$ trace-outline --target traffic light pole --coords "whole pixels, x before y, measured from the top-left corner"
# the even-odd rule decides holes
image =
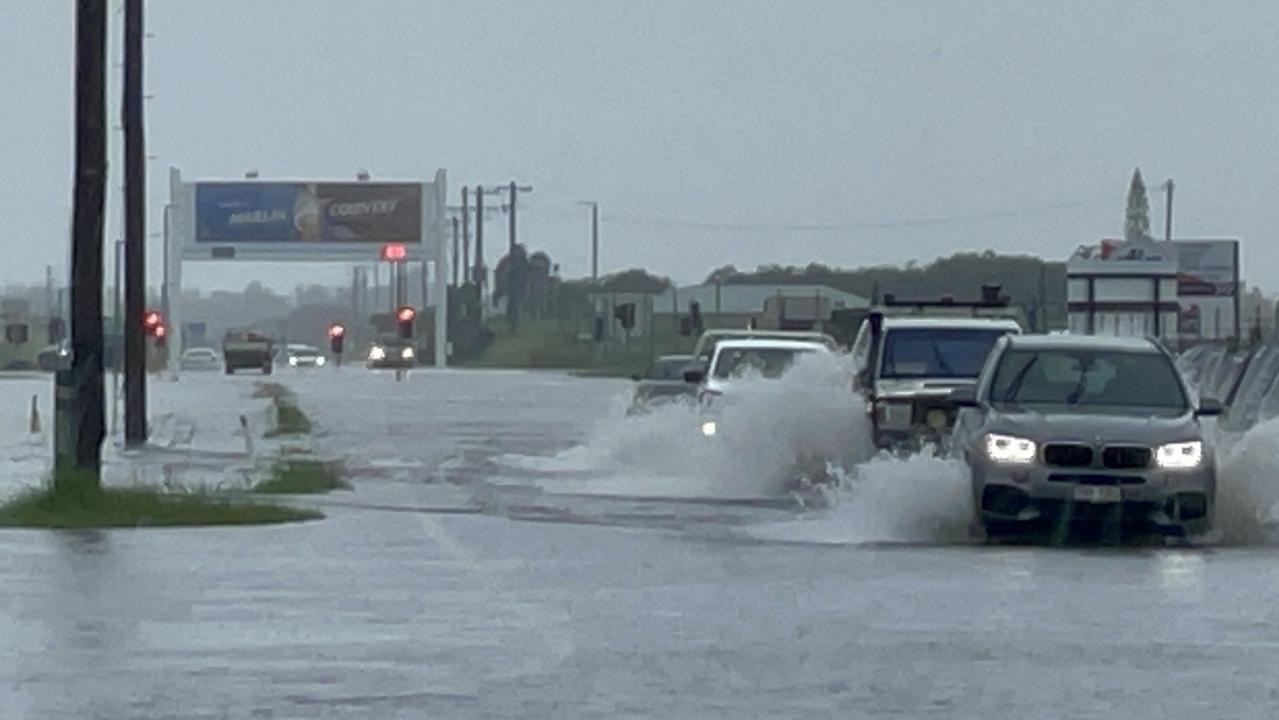
[[[146,406],[146,362],[147,348],[142,319],[145,309],[145,246],[147,237],[145,227],[145,156],[143,126],[143,0],[125,0],[124,84],[122,110],[124,131],[125,197],[125,306],[123,318],[124,346],[125,446],[131,448],[145,444],[147,437]]]

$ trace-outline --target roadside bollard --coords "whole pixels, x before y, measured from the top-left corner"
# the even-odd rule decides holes
[[[38,395],[32,395],[29,428],[30,434],[39,434],[42,430],[38,407]]]
[[[239,417],[240,424],[244,438],[246,450],[246,454],[249,456],[254,456],[254,450],[252,436],[249,429],[248,421],[246,415],[241,414]]]

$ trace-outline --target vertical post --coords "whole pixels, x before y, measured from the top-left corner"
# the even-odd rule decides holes
[[[599,275],[599,225],[598,202],[592,202],[591,209],[592,210],[591,217],[592,252],[591,269],[592,284],[597,284]]]
[[[506,314],[514,333],[518,326],[520,308],[519,303],[522,299],[522,293],[518,292],[514,286],[515,268],[515,250],[517,242],[517,220],[518,190],[516,182],[512,180],[509,185],[508,248],[505,283],[506,287],[507,310]]]
[[[455,216],[451,220],[452,228],[452,241],[451,286],[458,286],[458,267],[459,259],[460,239],[459,218]]]
[[[444,247],[444,221],[447,204],[447,174],[442,168],[436,172],[433,185],[438,211],[433,223],[423,222],[422,227],[424,232],[433,227],[436,229],[439,241],[434,264],[435,274],[434,292],[435,296],[434,339],[434,365],[437,369],[446,367],[448,354],[448,313],[449,294],[446,286],[449,270]],[[423,208],[428,207],[427,203],[423,202]]]
[[[1165,202],[1165,242],[1171,242],[1172,238],[1172,213],[1173,201],[1174,183],[1172,179],[1168,179],[1165,184],[1166,195]]]
[[[1233,246],[1233,274],[1232,278],[1234,319],[1234,335],[1236,339],[1241,339],[1241,296],[1243,290],[1240,275],[1240,246],[1238,241],[1234,241]]]
[[[482,298],[486,277],[486,269],[484,264],[483,243],[484,197],[484,189],[482,185],[476,185],[475,190],[476,217],[475,250],[473,280],[480,289],[480,295]]]
[[[469,224],[470,218],[469,195],[469,189],[464,185],[461,189],[462,203],[461,231],[462,235],[462,257],[461,276],[463,285],[469,284],[473,278],[470,262],[470,237]]]
[[[96,0],[78,0],[76,7],[75,138],[75,178],[70,263],[71,338],[72,356],[70,369],[58,371],[55,397],[56,415],[54,488],[59,491],[73,491],[99,487],[104,423],[102,294],[103,288],[103,217],[106,171],[106,3]]]
[[[169,267],[170,261],[170,249],[171,215],[173,208],[172,204],[166,204],[163,209],[162,222],[162,274],[160,292],[160,299],[161,313],[167,322],[170,317],[169,287],[170,279]],[[166,357],[166,366],[174,365]]]
[[[119,414],[120,394],[120,375],[123,358],[122,329],[122,285],[124,278],[124,241],[117,239],[113,244],[114,285],[112,335],[116,338],[112,345],[112,385],[110,430],[112,434],[120,432]]]
[[[147,344],[141,321],[146,300],[145,263],[145,156],[143,126],[143,0],[124,0],[124,80],[122,110],[124,132],[125,214],[125,293],[124,329],[125,441],[126,447],[136,447],[145,443],[147,435],[146,408],[146,366]]]
[[[174,331],[168,338],[168,358],[180,358],[185,347],[184,326],[184,308],[181,279],[182,256],[187,240],[193,238],[196,231],[195,189],[182,183],[180,171],[176,168],[170,168],[169,179],[170,192],[168,237],[165,241],[168,248],[166,267],[168,274],[166,281],[168,288],[168,309],[165,316]],[[180,362],[175,362],[168,367],[175,378],[180,374]]]
[[[1161,290],[1162,276],[1157,276],[1153,278],[1153,299],[1154,309],[1153,336],[1157,338],[1162,337],[1162,316]]]

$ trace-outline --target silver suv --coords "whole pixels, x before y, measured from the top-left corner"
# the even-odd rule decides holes
[[[1168,534],[1199,535],[1211,529],[1216,491],[1216,465],[1212,446],[1201,424],[1202,417],[1221,414],[1221,403],[1203,398],[1197,404],[1171,356],[1152,340],[1061,335],[1003,337],[994,347],[975,387],[953,390],[951,400],[961,407],[954,434],[953,451],[968,463],[978,518],[991,536],[1036,528],[1065,530],[1083,521]]]

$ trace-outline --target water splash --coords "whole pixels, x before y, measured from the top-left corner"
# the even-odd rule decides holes
[[[898,459],[885,454],[857,466],[842,477],[831,508],[790,521],[756,526],[746,531],[747,536],[761,540],[836,545],[882,543],[959,543],[971,541],[974,511],[968,472],[962,461],[938,458],[927,453]]]
[[[651,413],[627,418],[619,407],[615,417],[601,421],[584,443],[553,456],[504,456],[496,459],[501,464],[546,476],[536,482],[545,491],[661,497],[751,498],[782,495],[803,470],[796,462],[803,458],[803,467],[850,467],[870,456],[869,428],[860,403],[852,391],[852,377],[845,358],[838,356],[811,356],[800,359],[781,379],[745,378],[737,382],[716,413],[719,431],[715,437],[702,436],[700,410],[690,404],[674,403],[655,407]]]
[[[1238,437],[1223,436],[1218,443],[1218,481],[1216,523],[1222,542],[1230,544],[1269,544],[1279,539],[1279,477],[1275,467],[1279,460],[1279,417],[1254,426]]]

